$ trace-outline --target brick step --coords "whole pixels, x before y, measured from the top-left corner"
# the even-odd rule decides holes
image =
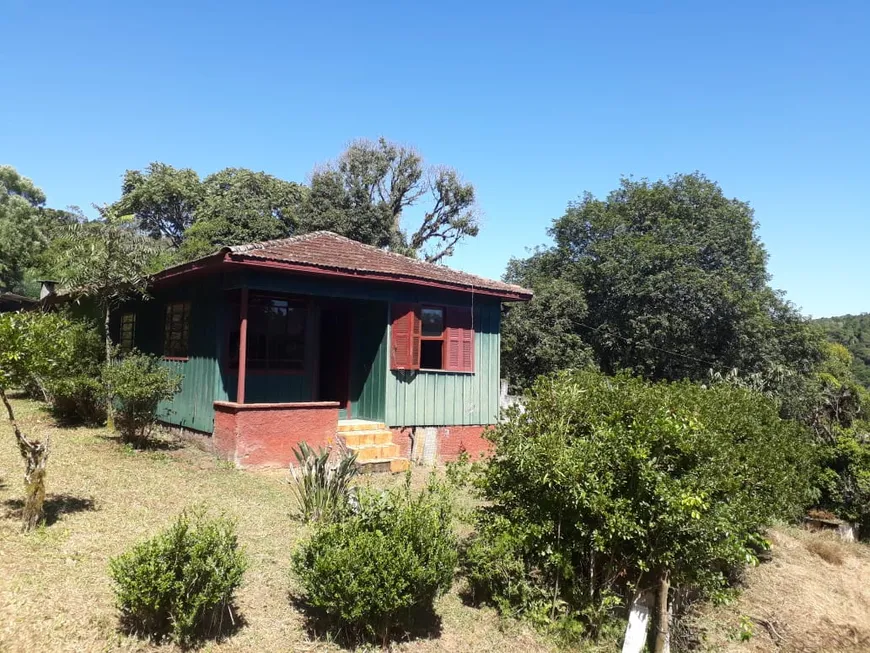
[[[386,444],[378,444],[355,446],[349,446],[348,448],[356,453],[358,461],[365,461],[377,459],[383,459],[398,458],[400,454],[399,446],[392,443]]]
[[[358,431],[378,431],[386,429],[386,423],[375,422],[364,420],[340,420],[337,427],[337,433],[344,433]]]
[[[363,461],[357,461],[357,465],[361,473],[367,474],[370,473],[401,473],[406,471],[410,466],[410,460],[403,458],[389,458],[387,459],[375,459]]]
[[[348,447],[353,447],[377,444],[392,444],[392,435],[391,431],[385,429],[383,430],[351,431],[337,433]]]

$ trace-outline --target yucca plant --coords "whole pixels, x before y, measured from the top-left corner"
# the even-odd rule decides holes
[[[294,448],[294,454],[298,462],[298,466],[291,466],[292,481],[291,486],[297,505],[297,517],[302,520],[322,522],[338,520],[346,512],[355,495],[355,489],[350,486],[351,482],[358,472],[356,464],[357,454],[343,447],[337,459],[330,460],[331,449],[318,448],[316,451],[306,443],[301,442],[298,449]]]

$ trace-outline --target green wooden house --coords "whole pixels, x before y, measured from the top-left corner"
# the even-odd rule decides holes
[[[530,300],[530,291],[370,247],[329,232],[318,232],[297,237],[223,249],[214,255],[167,269],[153,277],[149,299],[125,304],[113,317],[113,331],[122,348],[135,348],[158,355],[183,376],[182,389],[175,399],[161,406],[160,417],[165,423],[208,435],[214,450],[242,466],[285,465],[292,461],[292,447],[304,440],[315,446],[331,444],[338,436],[358,452],[359,458],[376,469],[402,469],[411,458],[449,458],[464,450],[475,453],[486,448],[481,432],[498,419],[501,302]]]

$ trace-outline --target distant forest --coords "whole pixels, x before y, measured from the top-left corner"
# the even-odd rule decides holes
[[[813,322],[820,326],[830,340],[844,345],[854,356],[853,367],[855,375],[864,386],[870,388],[870,313],[856,315],[849,315],[818,319]]]

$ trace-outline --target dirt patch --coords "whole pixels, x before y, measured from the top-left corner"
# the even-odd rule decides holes
[[[769,652],[865,652],[870,650],[870,548],[865,544],[844,542],[831,533],[815,533],[791,527],[773,529],[769,535],[772,545],[772,560],[747,571],[745,589],[735,602],[727,606],[706,608],[693,621],[696,628],[703,633],[703,648],[709,651]]]

